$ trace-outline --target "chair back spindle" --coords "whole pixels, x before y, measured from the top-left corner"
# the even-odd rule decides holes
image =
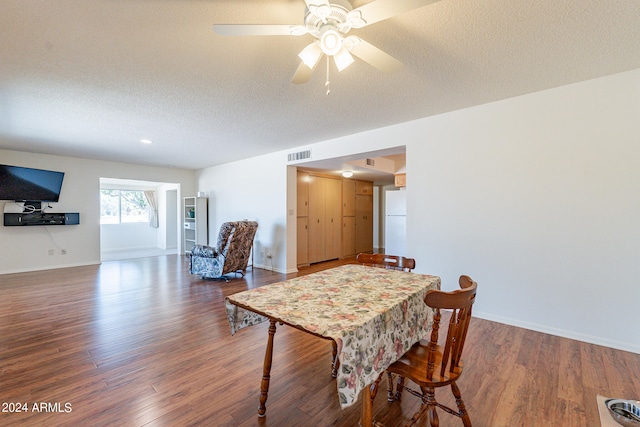
[[[460,276],[460,285],[462,289],[451,292],[429,291],[425,297],[425,303],[435,309],[433,327],[429,347],[429,362],[427,372],[427,380],[432,381],[436,366],[430,366],[435,362],[441,313],[440,309],[451,310],[446,339],[442,352],[441,363],[438,368],[440,377],[445,377],[447,369],[452,372],[460,367],[462,353],[472,313],[472,306],[475,300],[477,285],[467,276]]]

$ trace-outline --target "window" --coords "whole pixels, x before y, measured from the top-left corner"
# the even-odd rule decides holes
[[[124,223],[149,222],[147,202],[143,191],[137,190],[101,189],[100,193],[101,197],[101,205],[100,224],[117,224]]]

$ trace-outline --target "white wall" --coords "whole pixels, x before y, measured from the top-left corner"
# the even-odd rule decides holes
[[[407,169],[408,251],[417,261],[417,272],[441,275],[444,289],[454,289],[459,274],[469,274],[480,284],[475,314],[481,317],[640,353],[640,330],[635,312],[640,298],[640,287],[634,283],[640,272],[640,190],[640,143],[640,70],[628,72],[337,139],[288,151],[312,148],[313,161],[392,147],[397,140],[407,144]],[[204,170],[198,177],[199,190],[209,191],[215,198],[214,223],[241,218],[259,218],[260,247],[277,247],[276,269],[295,270],[295,208],[291,188],[296,183],[286,165],[286,152],[282,152]]]
[[[259,267],[282,271],[286,269],[286,257],[287,169],[282,159],[287,159],[281,152],[201,170],[197,175],[198,191],[204,191],[209,198],[209,244],[215,245],[221,224],[228,221],[236,221],[245,219],[257,221],[259,225],[254,242],[254,264]],[[270,260],[263,256],[270,252],[274,257]]]
[[[100,224],[100,234],[101,252],[114,252],[126,250],[158,248],[158,229],[150,227],[147,222],[143,223],[105,224]]]
[[[159,208],[160,216],[159,221],[158,246],[163,249],[171,249],[178,248],[178,234],[176,230],[178,227],[181,233],[183,228],[178,226],[182,224],[179,212],[182,212],[181,203],[178,198],[178,190],[172,186],[164,185],[160,187],[159,196]]]
[[[419,261],[420,271],[442,275],[446,287],[453,287],[458,274],[469,274],[479,282],[479,296],[474,312],[482,317],[619,348],[640,352],[640,328],[624,327],[639,324],[637,312],[640,289],[635,283],[640,274],[640,143],[640,70],[576,84],[431,118],[407,125],[401,130],[407,139],[408,201],[408,249]]]
[[[53,208],[48,212],[80,212],[80,224],[75,226],[44,226],[10,227],[0,226],[0,274],[82,265],[96,264],[100,263],[100,229],[99,218],[100,202],[99,197],[100,177],[180,183],[182,192],[195,194],[195,172],[188,170],[145,166],[12,151],[0,150],[0,163],[45,169],[51,169],[65,172],[61,195],[59,203],[52,203]],[[0,211],[4,211],[5,204],[10,202],[0,201]],[[67,255],[60,255],[60,249],[66,249]],[[50,249],[54,249],[54,255],[48,255]]]

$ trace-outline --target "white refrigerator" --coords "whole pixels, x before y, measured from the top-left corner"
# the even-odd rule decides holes
[[[386,254],[402,256],[407,256],[406,251],[406,190],[390,190],[385,192],[385,244],[384,248]]]

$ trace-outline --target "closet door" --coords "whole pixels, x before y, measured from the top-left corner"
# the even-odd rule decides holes
[[[309,174],[305,172],[297,171],[297,217],[308,217],[309,192]]]
[[[326,211],[325,260],[340,258],[341,252],[341,239],[342,223],[341,219],[342,205],[342,180],[326,178]]]
[[[309,259],[308,250],[309,246],[308,227],[308,217],[297,217],[297,265],[304,265],[309,263]]]
[[[342,256],[345,257],[351,256],[356,254],[356,248],[355,243],[356,239],[355,216],[356,215],[355,208],[356,185],[356,181],[352,179],[342,179],[342,217],[343,226],[342,231]]]
[[[325,240],[326,228],[326,190],[327,186],[325,178],[310,176],[309,181],[309,263],[321,262],[325,260],[326,246]]]
[[[342,244],[342,257],[352,256],[356,254],[356,237],[355,216],[348,217],[346,215],[343,219]]]
[[[309,176],[307,172],[298,171],[297,174],[297,265],[305,265],[309,263],[308,243],[309,241],[308,221],[309,208],[308,210],[309,200]]]
[[[356,195],[356,251],[357,253],[373,251],[373,197],[366,195]]]
[[[342,215],[346,217],[351,217],[355,216],[355,205],[356,185],[356,181],[351,179],[343,179],[342,183],[343,189],[342,200],[343,198],[343,210]]]

